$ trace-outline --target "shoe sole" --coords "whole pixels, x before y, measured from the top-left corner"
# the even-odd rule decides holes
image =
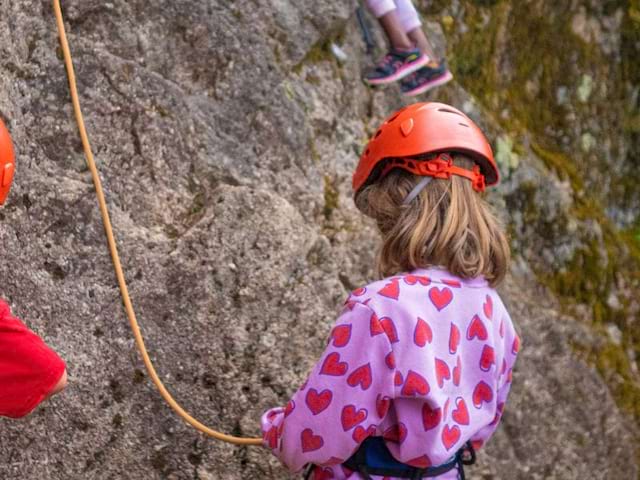
[[[423,55],[417,59],[413,62],[405,66],[400,69],[394,74],[388,77],[380,79],[364,79],[364,82],[370,85],[375,86],[384,85],[392,83],[402,79],[405,77],[418,70],[429,63],[430,60],[428,56]]]
[[[453,76],[450,71],[448,71],[441,76],[422,85],[414,89],[403,93],[404,96],[416,96],[426,92],[434,88],[442,85],[447,83],[453,79]]]

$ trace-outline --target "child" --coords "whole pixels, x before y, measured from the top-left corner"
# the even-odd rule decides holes
[[[4,301],[0,300],[0,416],[15,418],[23,417],[32,411],[42,401],[64,389],[67,379],[65,364],[56,354],[45,345],[43,341],[27,328],[16,318],[12,316],[9,307]],[[15,166],[14,154],[10,136],[1,120],[0,122],[0,205],[4,204],[12,183]]]
[[[391,49],[387,54],[364,78],[365,82],[371,85],[381,85],[400,80],[400,87],[403,94],[409,96],[418,95],[449,81],[454,77],[447,68],[444,58],[438,61],[433,49],[430,44],[421,27],[421,21],[418,13],[410,0],[366,0],[369,8],[379,21],[388,38]]]
[[[493,434],[500,420],[509,390],[519,341],[507,311],[493,287],[502,281],[508,268],[509,248],[504,233],[479,193],[498,182],[498,173],[489,144],[477,126],[463,113],[442,103],[419,103],[401,109],[386,120],[368,144],[353,177],[356,206],[376,221],[383,238],[377,268],[383,279],[351,292],[332,332],[326,350],[308,378],[285,407],[268,410],[261,418],[265,444],[294,473],[311,463],[312,479],[464,478],[463,463],[472,463],[476,450]]]

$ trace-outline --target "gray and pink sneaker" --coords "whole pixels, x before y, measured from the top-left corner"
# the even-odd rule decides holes
[[[404,51],[393,49],[370,71],[364,76],[364,81],[371,85],[382,85],[391,83],[400,80],[423,67],[429,62],[429,57],[421,53],[419,49],[415,49]]]
[[[453,76],[447,67],[445,59],[442,59],[438,65],[434,67],[430,66],[426,66],[422,67],[414,73],[404,78],[401,82],[400,87],[404,96],[413,96],[421,94],[446,83],[453,79]]]

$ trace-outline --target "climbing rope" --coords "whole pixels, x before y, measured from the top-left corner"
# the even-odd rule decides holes
[[[163,398],[176,413],[186,422],[198,430],[216,439],[235,444],[244,445],[261,445],[263,441],[259,438],[245,438],[228,435],[214,430],[204,425],[189,414],[178,404],[167,390],[157,374],[147,352],[141,332],[132,306],[117,249],[101,183],[88,138],[78,97],[74,68],[65,30],[63,17],[60,5],[60,0],[53,0],[58,30],[67,73],[74,112],[82,142],[87,163],[92,175],[95,187],[113,264],[126,311],[137,346],[149,375]]]

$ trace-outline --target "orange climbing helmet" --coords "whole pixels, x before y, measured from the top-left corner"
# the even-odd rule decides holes
[[[484,191],[485,185],[496,185],[499,180],[499,173],[490,146],[481,130],[463,113],[457,109],[442,103],[428,102],[412,104],[401,109],[389,116],[366,146],[352,179],[353,190],[356,195],[362,187],[381,178],[394,168],[401,168],[421,176],[448,179],[454,174],[470,179],[475,191]],[[473,169],[469,170],[455,166],[449,153],[462,152],[475,162]]]
[[[15,156],[13,146],[10,135],[1,119],[0,122],[0,205],[4,204],[9,192],[15,172]]]

